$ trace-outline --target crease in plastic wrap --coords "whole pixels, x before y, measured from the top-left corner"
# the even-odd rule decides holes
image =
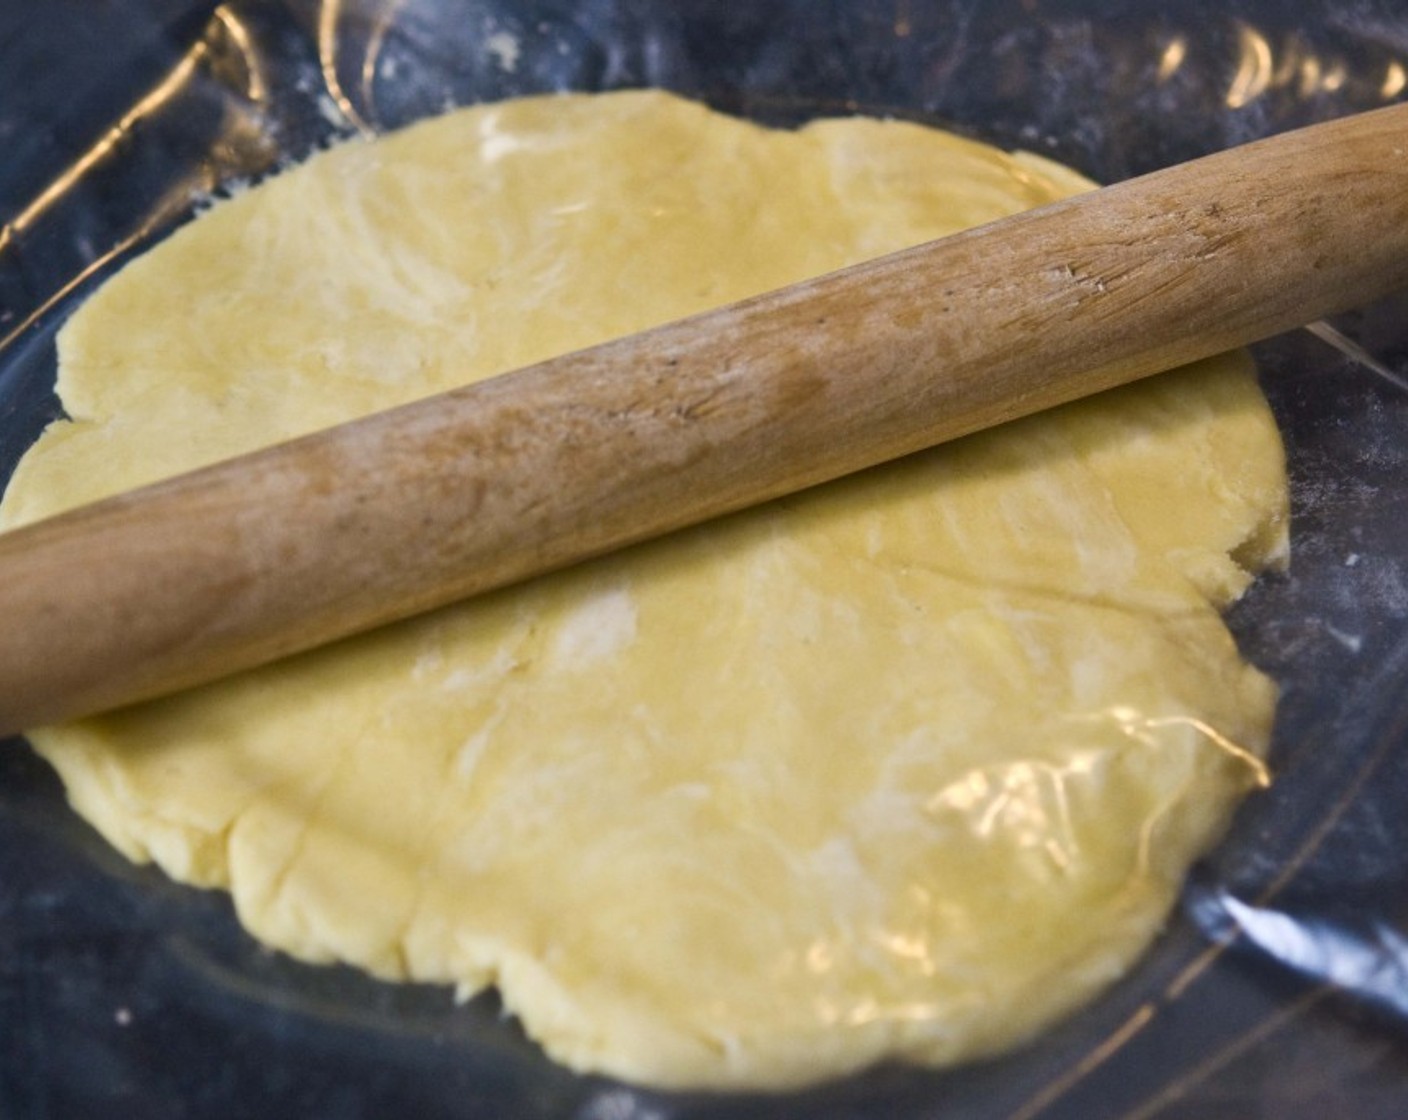
[[[645,1116],[915,1116],[1396,1115],[1407,1090],[1408,824],[1400,807],[1408,788],[1408,587],[1403,506],[1408,405],[1401,390],[1304,331],[1258,347],[1256,355],[1286,443],[1292,487],[1292,570],[1256,583],[1230,616],[1243,653],[1281,684],[1269,788],[1246,802],[1223,843],[1196,868],[1165,934],[1132,972],[1087,1008],[1008,1056],[943,1072],[888,1067],[784,1098],[714,1097],[640,1091],[553,1067],[500,1016],[492,995],[458,1009],[442,989],[380,985],[347,969],[312,969],[258,949],[239,932],[226,902],[125,864],[68,812],[54,776],[20,743],[6,743],[0,775],[0,1112],[87,1116],[118,1100],[149,1115],[362,1114],[396,1106],[428,1115]],[[54,330],[96,284],[212,200],[351,134],[383,132],[455,106],[545,91],[661,86],[767,124],[854,113],[932,121],[1009,148],[1030,148],[1108,182],[1284,128],[1398,100],[1408,82],[1408,20],[1387,4],[1180,4],[1155,14],[1138,5],[917,3],[742,6],[719,4],[151,3],[0,8],[0,473],[5,476],[59,406],[52,392]],[[1403,304],[1391,301],[1341,318],[1335,326],[1392,373],[1404,369]]]

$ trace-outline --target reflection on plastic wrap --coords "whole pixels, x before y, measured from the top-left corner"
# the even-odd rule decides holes
[[[1302,915],[1247,904],[1223,891],[1209,894],[1195,894],[1190,897],[1189,911],[1213,940],[1237,945],[1240,950],[1261,955],[1307,979],[1333,986],[1345,994],[1366,1000],[1397,1016],[1408,1016],[1408,937],[1397,914],[1385,920],[1377,917],[1388,900],[1374,895],[1357,902],[1343,892]]]
[[[939,120],[1004,145],[1033,147],[1109,181],[1269,132],[1401,98],[1408,82],[1408,19],[1389,2],[1180,4],[1161,12],[1080,2],[775,4],[601,2],[520,4],[385,0],[199,3],[169,0],[96,7],[69,0],[34,7],[14,0],[0,9],[0,478],[54,412],[52,330],[86,289],[225,188],[276,169],[339,137],[392,128],[452,105],[546,90],[662,85],[769,122],[856,111]],[[887,1069],[788,1099],[793,1115],[1080,1117],[1182,1115],[1397,1116],[1408,1089],[1402,900],[1408,890],[1408,712],[1400,702],[1408,672],[1408,524],[1400,514],[1408,475],[1408,400],[1303,334],[1260,348],[1266,387],[1286,431],[1293,481],[1295,564],[1289,576],[1259,585],[1233,613],[1244,650],[1284,685],[1269,789],[1249,802],[1226,842],[1199,871],[1162,943],[1134,974],[1093,1007],[1009,1058],[944,1074]],[[442,992],[386,988],[345,971],[308,969],[263,953],[241,937],[225,904],[120,864],[65,810],[54,777],[18,744],[0,750],[0,1113],[90,1116],[124,1103],[136,1114],[375,1114],[622,1117],[775,1116],[776,1100],[667,1097],[574,1077],[547,1065],[486,1000],[456,1009]],[[1393,374],[1408,368],[1403,309],[1387,303],[1336,323]]]
[[[27,294],[35,305],[26,318],[9,324],[11,335],[19,334],[49,307],[115,259],[188,213],[194,198],[235,176],[267,170],[276,156],[276,146],[258,116],[270,97],[262,61],[254,52],[245,25],[229,10],[220,8],[205,36],[186,48],[181,57],[67,165],[10,216],[0,232],[0,250],[22,280],[41,267],[26,259],[37,242],[47,251],[42,270],[59,281]],[[180,149],[163,153],[170,162],[170,179],[154,197],[149,190],[147,152],[132,166],[137,136],[157,120],[181,120]],[[91,219],[83,210],[100,210],[108,197],[131,189],[142,197],[131,218],[96,245],[83,228]],[[56,227],[69,234],[68,239],[44,235]],[[70,260],[54,259],[52,253],[73,252]]]

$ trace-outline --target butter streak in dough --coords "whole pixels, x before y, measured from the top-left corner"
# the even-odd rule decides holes
[[[1010,1046],[1119,976],[1158,929],[1187,864],[1216,838],[1267,742],[1275,689],[1240,659],[1217,613],[1284,544],[1284,479],[1278,436],[1244,358],[1230,357],[920,456],[578,569],[186,695],[31,736],[61,773],[76,807],[124,852],[186,881],[231,888],[242,921],[260,938],[309,961],[348,960],[384,977],[499,987],[528,1030],[561,1062],[665,1086],[782,1087],[841,1073],[889,1056],[940,1064]],[[1071,172],[903,123],[832,121],[771,133],[655,92],[532,100],[463,111],[372,144],[352,143],[218,207],[110,281],[62,332],[60,390],[69,412],[24,460],[3,505],[9,525],[219,458],[952,231],[1084,188]]]

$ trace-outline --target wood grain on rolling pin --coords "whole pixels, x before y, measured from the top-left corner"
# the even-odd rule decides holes
[[[0,535],[0,732],[15,731],[171,692],[555,568],[1208,355],[1368,302],[1408,283],[1408,106],[1398,106],[1284,135],[1102,190],[661,328],[558,358]]]

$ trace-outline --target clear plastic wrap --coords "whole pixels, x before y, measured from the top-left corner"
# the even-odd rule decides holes
[[[1404,1032],[1404,795],[1405,533],[1398,510],[1407,422],[1402,395],[1303,333],[1258,348],[1265,383],[1287,438],[1293,487],[1293,571],[1258,584],[1232,615],[1244,651],[1284,687],[1272,757],[1277,783],[1244,806],[1227,840],[1195,873],[1168,931],[1138,969],[1092,1006],[1010,1057],[943,1073],[888,1068],[784,1099],[683,1096],[633,1090],[551,1067],[484,999],[458,1010],[441,990],[383,987],[347,970],[308,969],[259,950],[240,933],[223,898],[190,891],[121,861],[65,809],[54,776],[19,743],[0,752],[0,1111],[81,1116],[126,1107],[142,1115],[494,1115],[610,1117],[836,1116],[1397,1115],[1408,1087]],[[271,3],[0,6],[0,219],[0,474],[6,474],[58,405],[52,395],[53,331],[88,288],[230,185],[296,160],[340,134],[390,128],[457,104],[543,90],[659,85],[771,123],[855,111],[936,121],[1009,147],[1031,147],[1109,181],[1282,128],[1397,99],[1405,82],[1408,22],[1389,5],[1181,4],[1156,15],[1135,4],[781,4],[758,10],[725,5],[405,3]],[[1340,325],[1391,367],[1403,359],[1402,319],[1393,303],[1346,317]]]

